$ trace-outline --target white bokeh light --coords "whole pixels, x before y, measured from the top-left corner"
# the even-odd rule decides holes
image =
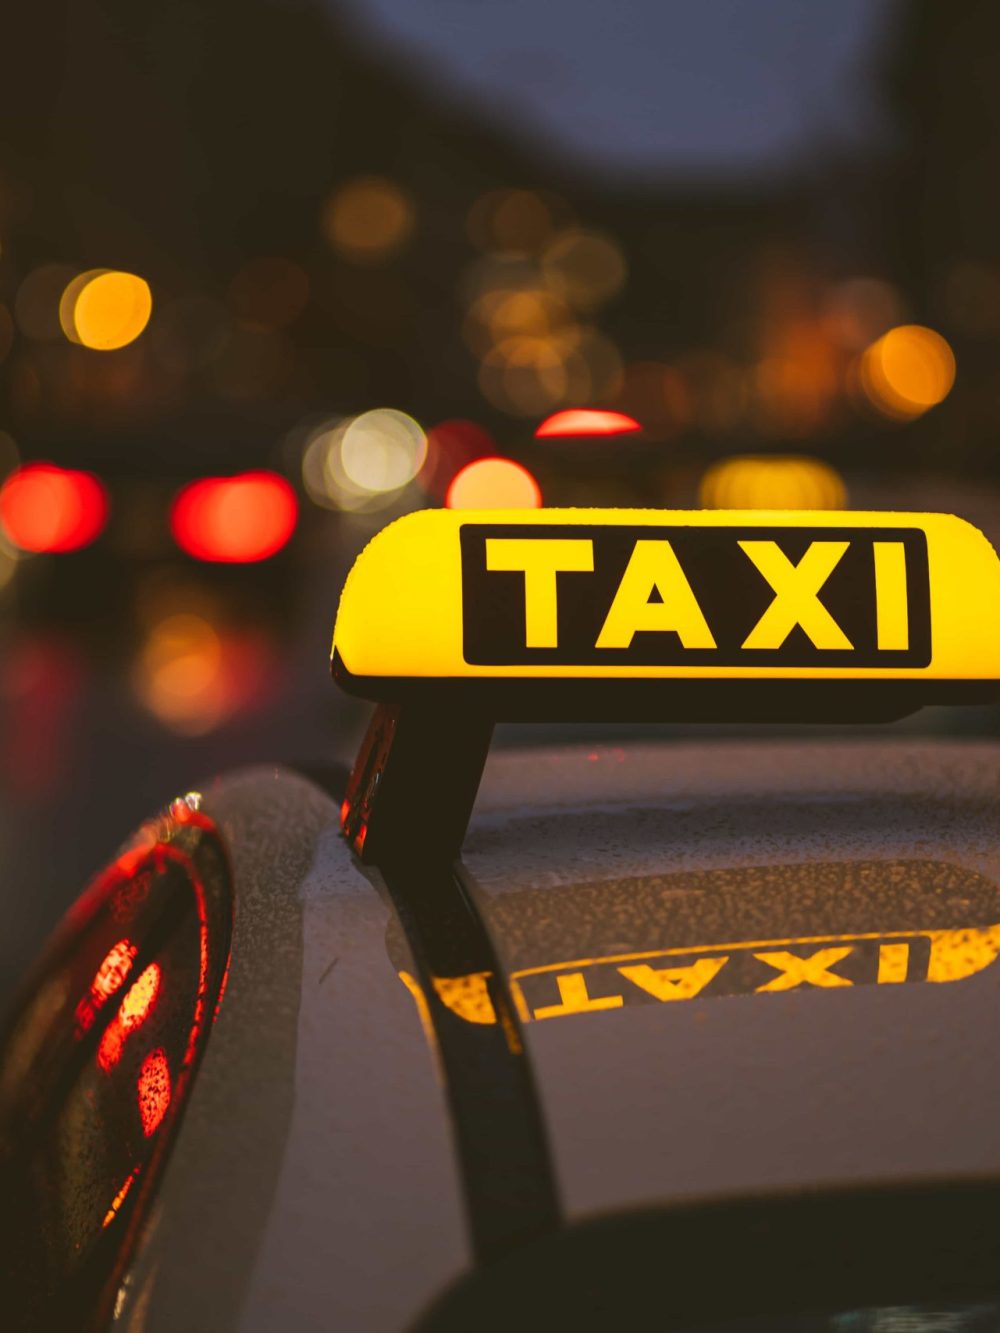
[[[427,440],[423,429],[412,417],[394,409],[373,409],[354,418],[344,431],[339,448],[340,462],[347,480],[363,492],[370,494],[382,494],[400,489],[414,479],[426,458]]]

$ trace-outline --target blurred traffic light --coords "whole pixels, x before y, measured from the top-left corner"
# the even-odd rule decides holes
[[[171,532],[182,550],[198,560],[225,563],[251,563],[271,557],[288,542],[296,526],[298,506],[294,490],[284,478],[273,472],[257,471],[230,477],[207,477],[188,484],[176,497],[170,515]]]
[[[90,472],[61,468],[47,463],[34,463],[16,469],[7,479],[0,490],[0,523],[6,536],[16,546],[25,551],[63,553],[80,549],[95,540],[106,524],[109,512],[108,493],[103,483]]]

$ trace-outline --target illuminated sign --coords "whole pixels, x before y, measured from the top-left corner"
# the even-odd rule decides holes
[[[373,698],[396,699],[431,681],[502,684],[517,681],[844,681],[994,687],[1000,682],[1000,563],[986,537],[962,519],[937,514],[600,510],[538,510],[530,511],[428,511],[407,516],[380,532],[359,557],[344,587],[333,643],[335,675],[346,688]]]
[[[467,524],[461,530],[463,590],[463,655],[469,665],[543,664],[666,667],[760,665],[801,667],[850,664],[856,666],[927,666],[930,660],[930,612],[926,537],[919,529],[802,528],[791,533],[771,526],[729,528],[660,526],[530,526]]]

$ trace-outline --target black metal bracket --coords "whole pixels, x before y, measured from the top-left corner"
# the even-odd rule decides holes
[[[343,834],[363,863],[373,863],[414,854],[451,858],[458,856],[478,790],[493,731],[493,719],[478,710],[455,709],[447,712],[412,701],[404,705],[378,704],[349,779],[341,811]]]

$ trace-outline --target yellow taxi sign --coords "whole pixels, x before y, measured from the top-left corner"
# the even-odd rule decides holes
[[[792,682],[833,685],[893,687],[907,710],[917,702],[989,696],[1000,684],[1000,560],[977,528],[950,515],[831,511],[541,510],[520,511],[422,511],[400,519],[378,534],[357,559],[343,590],[333,641],[334,675],[346,689],[372,699],[400,700],[438,682],[459,697],[484,699],[496,716],[520,715],[541,689],[560,715],[559,700],[574,700],[591,716],[617,712],[609,686],[633,685],[649,700],[655,683],[696,684],[718,696],[720,685],[770,686],[776,700]]]

